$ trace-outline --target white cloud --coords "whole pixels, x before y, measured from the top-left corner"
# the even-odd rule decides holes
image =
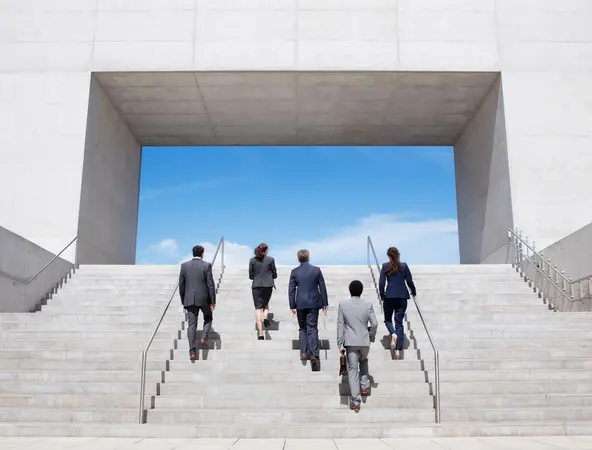
[[[154,257],[159,257],[168,258],[175,257],[178,253],[179,247],[175,239],[170,238],[166,238],[156,243],[151,245],[148,250],[148,253]]]
[[[225,241],[224,256],[224,262],[226,266],[234,266],[244,264],[246,265],[248,261],[253,255],[253,251],[250,247],[229,241]],[[198,243],[204,247],[204,259],[211,261],[217,249],[218,243],[202,242]],[[180,259],[179,262],[184,262],[192,258],[192,254],[190,253]],[[214,264],[217,266],[221,263],[221,254],[219,253]]]
[[[298,250],[305,248],[311,252],[311,262],[318,264],[366,264],[366,240],[369,235],[372,239],[380,263],[386,260],[386,249],[391,246],[396,246],[402,252],[402,259],[412,264],[457,264],[459,260],[457,223],[455,219],[415,220],[410,215],[372,215],[361,219],[351,226],[344,227],[320,239],[290,243],[270,248],[270,253],[280,265],[297,265],[296,254]],[[179,251],[179,246],[175,240],[168,238],[150,246],[151,263],[181,263],[192,258],[191,254],[182,255]],[[227,266],[245,265],[254,254],[251,247],[230,241],[225,241],[225,262]],[[219,243],[201,242],[205,250],[205,259],[211,261]],[[221,262],[220,254],[214,264],[218,267]]]
[[[396,246],[401,251],[403,260],[417,264],[453,264],[459,262],[457,221],[453,219],[414,221],[407,217],[399,215],[372,215],[321,239],[300,242],[270,250],[275,257],[279,264],[296,264],[296,254],[299,249],[306,248],[311,252],[311,261],[320,264],[366,264],[366,242],[367,236],[371,236],[379,261],[384,261],[386,257],[386,249],[390,246]]]

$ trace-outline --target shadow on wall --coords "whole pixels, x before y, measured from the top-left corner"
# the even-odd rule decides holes
[[[592,223],[591,223],[544,249],[544,258],[550,258],[552,264],[556,264],[560,270],[564,270],[566,276],[576,280],[586,277],[592,277]]]
[[[20,236],[0,226],[0,313],[34,312],[39,310],[53,291],[58,287],[74,268],[73,264],[61,258],[56,259],[34,279],[31,279],[55,257],[55,255]]]

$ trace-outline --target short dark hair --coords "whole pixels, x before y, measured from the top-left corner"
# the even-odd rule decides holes
[[[310,254],[308,250],[304,249],[298,251],[297,256],[298,260],[300,263],[309,262],[310,258]]]
[[[200,245],[197,245],[192,248],[193,257],[202,257],[204,253],[204,247]]]
[[[349,287],[349,291],[352,297],[360,297],[363,291],[363,286],[362,282],[358,280],[355,280],[350,283]]]

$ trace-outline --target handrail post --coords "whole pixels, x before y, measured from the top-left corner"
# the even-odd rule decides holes
[[[436,423],[441,423],[441,408],[440,385],[440,367],[439,352],[436,347],[434,352],[435,364],[435,389],[436,393],[435,398],[436,402],[435,409],[435,418]]]
[[[147,352],[145,349],[142,353],[141,368],[141,378],[140,397],[139,420],[139,424],[145,423],[144,422],[145,397],[146,374],[147,364],[146,358],[147,360]]]

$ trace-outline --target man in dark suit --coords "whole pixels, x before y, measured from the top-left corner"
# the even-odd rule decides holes
[[[314,266],[309,263],[310,256],[308,250],[300,250],[297,255],[300,265],[291,271],[289,286],[289,301],[293,316],[297,317],[299,325],[299,335],[301,359],[306,361],[310,357],[312,369],[318,372],[319,366],[318,318],[321,307],[326,315],[328,307],[328,297],[325,282],[320,268]]]
[[[197,360],[196,344],[197,336],[197,323],[200,309],[204,318],[204,324],[202,338],[199,340],[201,345],[207,345],[208,334],[211,328],[216,301],[216,293],[211,264],[203,260],[204,246],[198,245],[193,248],[193,259],[182,264],[179,279],[179,291],[182,303],[188,315],[188,338],[190,350],[190,360]]]

